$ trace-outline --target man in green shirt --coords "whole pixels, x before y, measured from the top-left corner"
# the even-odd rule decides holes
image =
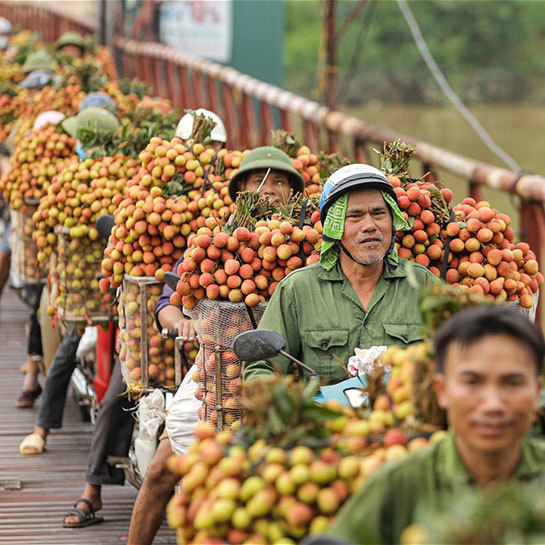
[[[330,543],[379,544],[398,544],[404,529],[417,521],[417,510],[440,509],[465,487],[485,486],[493,482],[510,478],[522,481],[529,481],[541,475],[545,468],[545,442],[526,437],[539,405],[542,363],[545,352],[545,344],[541,331],[514,308],[491,306],[475,307],[459,312],[440,329],[435,340],[435,347],[439,372],[435,380],[439,403],[447,412],[451,429],[446,439],[386,465],[370,476],[360,491],[342,508],[328,534],[339,540]],[[320,541],[311,539],[307,543],[327,543],[327,536],[320,536]]]
[[[335,383],[347,378],[346,373],[336,360],[335,355],[346,365],[355,348],[396,344],[405,345],[422,339],[416,289],[407,279],[407,267],[412,267],[413,275],[421,286],[436,279],[426,268],[399,258],[394,249],[394,232],[409,229],[397,205],[396,193],[383,173],[371,166],[353,163],[335,172],[325,184],[320,201],[321,218],[324,228],[320,262],[293,272],[280,282],[269,303],[259,327],[276,331],[286,340],[286,351],[315,370],[322,379]],[[245,380],[266,376],[277,371],[288,374],[289,364],[287,359],[279,357],[272,360],[246,364],[244,374]]]

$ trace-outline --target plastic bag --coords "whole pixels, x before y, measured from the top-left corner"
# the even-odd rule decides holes
[[[519,301],[508,301],[503,304],[513,308],[518,308],[522,313],[525,317],[533,323],[535,323],[537,307],[539,302],[539,298],[540,290],[532,295],[534,305],[530,308],[524,308],[520,305]]]
[[[9,225],[10,231],[8,237],[8,243],[11,251],[10,278],[10,283],[15,289],[19,289],[23,288],[24,284],[19,272],[21,265],[20,260],[21,262],[22,251],[21,247],[23,242],[17,238],[15,225],[17,221],[17,214],[12,210],[10,210],[11,218]]]
[[[349,357],[348,370],[352,376],[371,374],[373,373],[375,361],[380,358],[387,348],[387,346],[373,346],[368,349],[363,349],[355,348],[355,356]]]
[[[139,437],[146,441],[152,441],[156,436],[159,428],[165,419],[165,400],[162,392],[158,389],[154,389],[151,393],[141,398],[138,404],[139,426]]]
[[[198,411],[201,403],[195,396],[198,385],[192,378],[197,368],[194,364],[184,378],[170,405],[166,418],[165,425],[171,444],[172,451],[176,454],[185,454],[188,448],[195,440],[193,432],[198,422]]]
[[[96,347],[97,339],[97,331],[96,326],[86,326],[85,330],[79,342],[78,347],[76,353],[76,358],[81,358],[85,356],[88,352],[94,352]]]

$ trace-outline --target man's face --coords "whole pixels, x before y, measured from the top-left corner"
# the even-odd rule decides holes
[[[363,265],[374,265],[381,262],[390,246],[392,238],[392,219],[388,208],[379,190],[375,189],[363,189],[349,193],[344,232],[342,239],[343,244],[357,262]]]
[[[271,170],[262,186],[261,184],[267,172],[267,169],[251,171],[246,180],[242,185],[242,190],[257,191],[261,185],[260,193],[266,196],[271,200],[282,202],[286,202],[290,192],[290,184],[288,175],[281,171],[275,170]]]
[[[449,423],[456,433],[457,441],[461,441],[470,451],[488,454],[501,452],[511,448],[516,448],[521,438],[527,433],[539,404],[539,394],[542,380],[537,377],[535,364],[531,351],[518,341],[506,335],[488,335],[469,347],[463,349],[458,343],[449,346],[446,357],[444,372],[436,377],[435,382],[440,406],[447,411]]]
[[[60,48],[60,52],[65,56],[69,57],[80,58],[83,56],[83,52],[80,47],[72,44],[68,44],[66,45],[65,45]]]

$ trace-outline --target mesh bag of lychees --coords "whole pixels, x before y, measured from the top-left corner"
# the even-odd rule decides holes
[[[219,430],[239,426],[242,418],[240,398],[243,364],[232,349],[235,336],[258,325],[266,307],[265,301],[250,309],[242,303],[235,303],[202,299],[188,313],[195,323],[195,329],[200,342],[200,350],[195,360],[196,370],[194,378],[199,384],[195,395],[202,403],[198,415],[200,420],[213,422]]]

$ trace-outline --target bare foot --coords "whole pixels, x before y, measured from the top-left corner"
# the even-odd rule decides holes
[[[49,430],[42,427],[36,425],[34,429],[34,433],[38,434],[38,435],[42,436],[42,437],[45,441],[49,433]]]

